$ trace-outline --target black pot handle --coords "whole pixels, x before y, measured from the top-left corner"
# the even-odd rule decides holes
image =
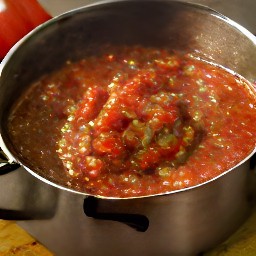
[[[121,213],[112,213],[98,212],[98,203],[100,199],[93,197],[89,196],[84,200],[84,204],[83,206],[85,215],[92,218],[102,220],[107,220],[120,222],[125,224],[131,227],[140,232],[144,232],[148,229],[149,225],[149,221],[147,217],[143,215],[139,214]],[[101,199],[104,200],[106,199]]]
[[[250,169],[253,170],[255,169],[256,165],[256,152],[250,159]]]
[[[7,158],[5,154],[4,153],[0,147],[0,175],[3,175],[15,170],[19,168],[20,166],[19,164],[15,163],[9,163]]]

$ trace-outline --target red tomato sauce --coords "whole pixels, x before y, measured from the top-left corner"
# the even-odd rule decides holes
[[[256,128],[255,124],[256,108],[255,94],[250,83],[241,77],[233,74],[220,67],[195,58],[189,54],[174,53],[164,49],[145,48],[136,46],[113,48],[99,56],[92,56],[75,63],[69,62],[59,71],[44,77],[35,83],[21,100],[13,112],[9,121],[9,129],[18,151],[35,169],[49,169],[51,173],[65,173],[69,179],[66,185],[75,186],[79,190],[91,194],[110,197],[131,197],[165,193],[193,186],[214,178],[236,165],[255,149],[256,141]]]

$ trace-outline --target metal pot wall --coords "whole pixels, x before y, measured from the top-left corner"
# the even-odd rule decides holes
[[[39,186],[46,186],[40,180],[57,187],[58,193],[52,193],[54,199],[61,201],[53,205],[58,216],[50,236],[32,225],[31,232],[58,255],[117,255],[176,255],[194,255],[210,248],[223,240],[239,226],[246,216],[247,208],[246,178],[249,167],[249,158],[254,154],[255,150],[239,164],[216,179],[196,187],[160,196],[132,199],[97,199],[86,194],[72,194],[76,190],[67,188],[60,176],[50,176],[47,171],[35,172],[26,160],[15,152],[15,148],[9,137],[6,125],[11,106],[27,87],[36,79],[59,68],[67,59],[76,60],[98,52],[103,44],[142,44],[146,46],[166,47],[193,53],[199,57],[210,60],[237,72],[249,80],[255,80],[256,52],[256,40],[247,30],[216,12],[203,6],[171,1],[115,1],[94,5],[76,10],[55,18],[39,27],[19,42],[9,53],[1,64],[0,97],[1,146],[11,162],[18,163],[38,179]],[[63,237],[63,243],[56,243],[52,237]],[[52,222],[47,218],[42,226]],[[56,195],[62,192],[60,199]],[[75,233],[75,239],[71,238]]]
[[[74,255],[79,256],[85,255],[94,256],[112,255],[117,256],[143,255],[152,256],[159,255],[163,256],[176,255],[183,256],[196,255],[209,249],[223,241],[238,228],[248,215],[247,185],[246,180],[249,165],[245,164],[227,175],[208,184],[188,191],[165,196],[127,200],[95,200],[91,198],[61,190],[40,181],[21,168],[0,178],[0,187],[9,194],[0,195],[0,208],[9,209],[0,213],[0,218],[18,218],[18,223],[26,230],[52,251],[55,255],[66,256]],[[110,221],[110,217],[120,221]],[[25,186],[19,186],[23,182]]]

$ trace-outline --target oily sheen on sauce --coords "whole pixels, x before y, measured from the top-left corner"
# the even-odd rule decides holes
[[[103,55],[91,56],[74,63],[67,61],[63,68],[36,81],[20,99],[10,116],[8,128],[17,150],[34,170],[42,169],[68,177],[67,186],[75,186],[80,191],[107,197],[129,197],[150,195],[163,193],[193,186],[214,178],[238,163],[254,149],[256,142],[256,128],[255,124],[256,108],[256,99],[247,80],[220,67],[195,58],[190,54],[173,52],[166,49],[145,48],[140,46],[107,47]]]

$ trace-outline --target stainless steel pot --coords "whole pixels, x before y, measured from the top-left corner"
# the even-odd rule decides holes
[[[97,199],[68,187],[60,174],[51,175],[45,170],[41,172],[33,170],[28,162],[22,156],[17,154],[8,134],[6,124],[10,109],[17,98],[34,80],[47,73],[58,69],[67,59],[76,60],[100,51],[102,44],[142,44],[146,46],[166,47],[193,53],[198,56],[220,64],[240,74],[249,80],[255,80],[256,52],[256,41],[253,35],[237,24],[211,9],[197,5],[172,1],[151,1],[115,1],[97,4],[72,11],[53,19],[39,27],[19,42],[9,53],[1,64],[0,91],[0,118],[1,146],[10,163],[19,163],[29,172],[37,178],[38,186],[47,186],[39,180],[54,186],[52,195],[57,201],[57,196],[64,199],[50,208],[59,218],[55,235],[63,237],[63,243],[55,243],[54,239],[48,239],[46,231],[40,232],[38,228],[32,228],[32,233],[59,255],[120,255],[194,255],[206,250],[220,242],[233,232],[243,221],[247,213],[246,186],[247,172],[249,168],[249,160],[255,150],[236,166],[215,179],[199,186],[159,196],[129,199]],[[68,223],[69,229],[64,231],[63,223]],[[51,223],[48,216],[43,224]],[[63,209],[58,207],[64,203]],[[76,234],[74,239],[71,234]],[[87,216],[83,218],[81,213]]]

